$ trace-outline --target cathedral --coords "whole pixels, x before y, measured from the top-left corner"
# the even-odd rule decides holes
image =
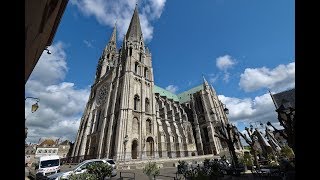
[[[215,136],[216,129],[229,122],[226,113],[226,108],[218,98],[213,87],[203,77],[203,83],[179,94],[174,94],[154,84],[154,80],[151,53],[144,43],[139,17],[138,8],[136,7],[121,47],[117,50],[116,37],[116,25],[111,36],[98,62],[94,84],[91,87],[91,92],[82,117],[71,156],[79,160],[95,158],[110,158],[121,161],[185,157],[210,154],[219,155],[229,151],[226,143]],[[234,146],[237,150],[241,150],[242,146],[240,142]]]

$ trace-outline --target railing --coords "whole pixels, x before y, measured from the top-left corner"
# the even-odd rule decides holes
[[[191,151],[180,150],[176,151],[161,151],[163,152],[157,151],[138,151],[136,152],[137,158],[135,159],[132,158],[132,152],[126,152],[127,156],[125,159],[126,162],[131,161],[141,160],[141,156],[143,153],[145,159],[148,160],[166,158],[175,158],[190,157],[195,156],[191,154],[195,152],[196,151]],[[100,156],[97,154],[93,155],[86,155],[70,157],[63,158],[59,161],[63,163],[63,164],[74,163],[79,163],[85,160],[90,159],[94,159]],[[110,159],[114,159],[118,162],[124,162],[124,153],[118,153],[111,157],[110,158]],[[101,158],[108,158],[103,155],[102,154]],[[131,158],[127,157],[131,155]]]

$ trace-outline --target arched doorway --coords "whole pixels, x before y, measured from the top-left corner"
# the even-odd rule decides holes
[[[137,150],[138,144],[137,140],[134,140],[132,143],[132,147],[131,151],[132,155],[131,153],[132,159],[137,159],[138,153],[137,155]]]
[[[147,148],[147,155],[148,157],[152,157],[153,156],[154,148],[154,141],[152,137],[148,137],[146,142]]]

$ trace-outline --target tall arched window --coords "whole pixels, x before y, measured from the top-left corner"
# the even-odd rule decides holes
[[[146,130],[147,134],[151,134],[152,127],[151,122],[151,121],[152,120],[148,119],[146,121]]]
[[[129,50],[129,56],[132,56],[132,49],[134,48],[130,47]]]
[[[143,55],[141,51],[139,54],[139,61],[142,62],[142,59]]]
[[[135,65],[135,73],[138,74],[139,74],[139,68],[140,70],[139,66],[140,67],[138,62],[136,62]]]
[[[140,99],[138,95],[135,95],[134,100],[134,110],[138,110],[139,104]]]
[[[138,134],[139,132],[139,125],[138,118],[136,117],[133,118],[132,127],[132,133],[134,134]]]
[[[146,98],[145,101],[145,112],[149,112],[150,110],[150,103],[148,98]]]
[[[144,72],[145,78],[148,79],[149,79],[148,70],[147,66],[146,68],[145,66]]]

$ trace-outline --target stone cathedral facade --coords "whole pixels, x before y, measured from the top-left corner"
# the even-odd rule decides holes
[[[117,160],[136,160],[183,157],[210,154],[218,155],[228,150],[226,144],[214,136],[215,130],[223,123],[228,123],[228,119],[224,111],[224,106],[218,98],[213,87],[204,79],[202,84],[177,95],[159,87],[154,84],[153,71],[151,53],[144,43],[137,6],[133,14],[128,30],[123,40],[122,46],[118,50],[116,43],[116,26],[113,31],[110,39],[99,60],[94,83],[91,87],[91,92],[81,120],[72,155],[81,159],[100,158],[111,158]],[[236,149],[243,149],[240,143],[236,145]]]

